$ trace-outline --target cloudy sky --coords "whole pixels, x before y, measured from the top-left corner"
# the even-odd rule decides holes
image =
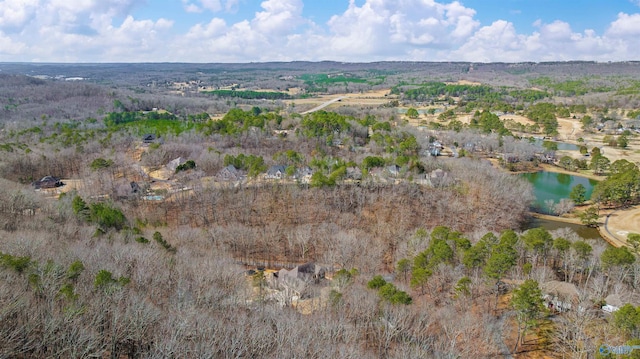
[[[328,60],[354,62],[389,61],[459,61],[494,62],[587,60],[606,61],[640,60],[640,0],[410,0],[0,0],[0,62],[251,62],[307,60],[312,61]]]

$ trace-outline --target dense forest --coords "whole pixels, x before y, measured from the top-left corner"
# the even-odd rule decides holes
[[[532,185],[510,173],[534,168],[555,158],[554,142],[535,140],[557,136],[560,119],[571,119],[586,132],[622,129],[606,138],[609,147],[628,147],[635,138],[640,85],[638,63],[528,63],[522,64],[400,63],[342,64],[320,63],[220,64],[0,64],[0,358],[72,357],[323,358],[487,358],[538,355],[581,358],[606,357],[599,348],[636,344],[640,323],[640,264],[637,260],[640,235],[628,237],[635,246],[615,248],[602,241],[586,240],[568,229],[531,228]],[[591,171],[603,177],[589,202],[577,190],[571,201],[555,207],[564,214],[583,204],[584,224],[595,225],[592,211],[638,204],[640,171],[634,161],[611,161],[591,147],[589,159],[556,158],[555,165],[569,171]],[[310,112],[311,102],[289,103],[328,94],[350,94],[387,89],[383,105],[342,105]],[[600,308],[614,296],[620,309],[607,315]],[[504,112],[528,118],[526,124],[499,118]]]

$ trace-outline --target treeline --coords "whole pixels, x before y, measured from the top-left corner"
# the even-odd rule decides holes
[[[493,87],[482,85],[467,85],[447,84],[440,82],[430,82],[422,85],[418,88],[402,89],[407,84],[401,84],[392,88],[391,93],[398,95],[402,94],[405,99],[416,101],[434,100],[441,96],[460,97],[464,96],[470,100],[487,95],[494,92]]]
[[[553,91],[555,95],[560,96],[567,96],[567,97],[584,95],[588,93],[608,92],[613,91],[613,87],[611,85],[599,84],[595,82],[598,80],[590,79],[582,79],[559,81],[546,76],[544,76],[528,80],[532,85],[537,86],[544,87]]]
[[[640,203],[640,171],[637,165],[628,161],[623,159],[615,161],[609,165],[606,160],[601,159],[606,157],[596,154],[592,159],[593,167],[597,169],[604,167],[600,170],[608,170],[608,174],[607,178],[596,185],[592,198],[595,202],[604,204],[605,206],[618,207],[624,207],[635,204]]]
[[[285,99],[289,99],[292,97],[287,93],[283,92],[265,91],[238,90],[214,90],[212,91],[202,91],[202,93],[217,96],[223,98],[231,98],[254,99],[279,100]]]
[[[428,83],[417,85],[411,85],[403,83],[393,87],[391,91],[392,94],[400,95],[402,99],[407,101],[422,102],[431,102],[444,100],[451,103],[453,97],[460,98],[457,102],[457,106],[469,112],[475,109],[483,109],[507,112],[512,112],[523,109],[523,105],[533,103],[551,97],[551,94],[545,91],[526,89],[521,89],[483,85],[447,84],[440,82],[428,82]]]
[[[147,120],[177,120],[178,118],[174,115],[170,113],[166,112],[160,112],[154,111],[145,113],[139,112],[134,112],[127,111],[123,112],[111,112],[107,114],[104,118],[104,122],[107,127],[119,125],[129,123],[136,121]]]

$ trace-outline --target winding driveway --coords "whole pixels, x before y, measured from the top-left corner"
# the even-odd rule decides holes
[[[607,214],[607,215],[605,219],[604,228],[608,236],[615,240],[615,243],[620,242],[624,244],[626,242],[617,238],[609,229],[608,224],[610,216],[614,214],[617,210]]]
[[[633,207],[615,210],[608,214],[605,218],[604,224],[600,231],[601,235],[611,244],[617,247],[628,245],[625,237],[630,233],[640,233],[640,206]]]

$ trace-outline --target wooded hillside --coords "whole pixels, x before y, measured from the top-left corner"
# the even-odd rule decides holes
[[[590,167],[584,158],[557,159],[555,149],[534,137],[557,136],[561,121],[572,121],[587,134],[609,127],[617,149],[622,135],[635,146],[635,79],[615,77],[634,73],[637,63],[483,64],[470,71],[470,64],[386,63],[360,64],[298,63],[276,64],[41,65],[0,63],[0,357],[32,358],[53,357],[423,358],[511,357],[513,353],[583,358],[596,356],[600,345],[633,344],[638,330],[638,246],[614,248],[601,241],[587,241],[568,229],[529,228],[532,186],[510,172],[535,168],[548,161],[578,171]],[[613,161],[594,168],[609,176],[597,190],[593,208],[634,205],[638,200],[636,163]],[[339,93],[344,97],[323,109],[302,114],[319,104],[313,99]],[[576,191],[575,200],[553,208],[568,212],[584,201]],[[606,315],[600,307],[614,303],[619,310]],[[60,73],[86,79],[67,82]],[[449,84],[459,80],[483,84]]]

